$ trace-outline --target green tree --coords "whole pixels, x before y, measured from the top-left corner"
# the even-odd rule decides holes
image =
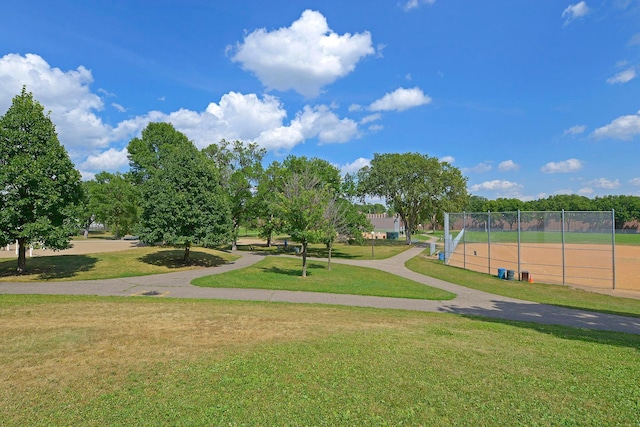
[[[82,201],[82,188],[80,182],[80,174],[74,167],[66,151],[58,140],[54,125],[40,103],[23,87],[21,94],[13,98],[12,104],[4,116],[0,117],[0,245],[5,245],[9,242],[18,241],[18,273],[25,272],[26,256],[26,246],[38,242],[51,249],[58,250],[70,247],[70,236],[78,232],[80,210],[79,205]]]
[[[226,190],[229,198],[233,226],[232,233],[232,250],[236,249],[239,227],[246,224],[258,216],[258,208],[255,195],[260,179],[263,175],[262,161],[267,150],[259,148],[257,144],[251,143],[246,145],[239,141],[231,143],[223,139],[220,143],[211,145],[203,150],[206,156],[214,162],[221,174],[222,184]]]
[[[411,235],[422,220],[431,220],[442,216],[443,212],[459,210],[467,203],[466,179],[458,169],[445,162],[441,162],[436,158],[417,153],[391,154],[379,154],[375,153],[370,167],[365,167],[358,172],[359,192],[362,197],[367,195],[385,198],[386,202],[400,217],[404,224],[407,244],[411,244]]]
[[[307,277],[307,252],[308,244],[322,241],[328,232],[326,212],[333,198],[332,192],[327,185],[322,185],[322,181],[310,171],[299,173],[295,172],[285,177],[282,183],[282,190],[276,194],[276,204],[277,216],[282,219],[284,231],[290,234],[291,238],[302,245],[302,277]]]
[[[215,165],[182,134],[167,123],[150,123],[142,133],[142,137],[131,140],[128,146],[130,164],[134,180],[139,183],[142,199],[142,210],[139,233],[142,242],[153,244],[159,242],[176,246],[185,246],[184,261],[188,261],[192,244],[200,244],[207,247],[216,246],[229,241],[232,227],[228,198],[221,184],[220,174]]]
[[[132,233],[138,222],[141,201],[138,189],[127,177],[119,173],[99,172],[94,179],[85,183],[85,188],[88,195],[88,210],[91,220],[104,224],[113,232],[116,239],[121,239],[124,235]]]

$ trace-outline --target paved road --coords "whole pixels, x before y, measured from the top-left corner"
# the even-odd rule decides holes
[[[455,293],[458,297],[449,301],[434,301],[292,291],[281,291],[250,289],[206,288],[197,287],[189,284],[194,278],[220,273],[249,266],[261,260],[264,256],[251,253],[237,253],[243,256],[232,263],[212,268],[148,276],[90,281],[21,283],[0,282],[0,294],[51,294],[117,296],[142,296],[239,300],[303,303],[334,304],[365,307],[399,309],[448,313],[550,324],[592,329],[625,332],[640,335],[640,318],[636,318],[571,309],[529,302],[495,295],[456,285],[413,272],[404,267],[405,262],[423,251],[423,247],[414,247],[388,260],[352,260],[334,259],[333,262],[375,268],[431,286]]]

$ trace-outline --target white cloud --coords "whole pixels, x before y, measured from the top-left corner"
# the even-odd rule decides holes
[[[421,4],[426,4],[430,5],[435,3],[436,0],[408,0],[404,3],[403,8],[406,12],[407,11],[418,8]]]
[[[578,195],[587,196],[587,197],[593,195],[594,191],[595,192],[593,188],[589,187],[584,187],[578,191]]]
[[[606,80],[607,83],[612,84],[622,84],[626,83],[630,81],[636,77],[636,72],[634,67],[631,67],[616,74],[612,77]]]
[[[563,136],[570,135],[577,135],[582,133],[586,130],[586,126],[584,125],[578,125],[570,127],[563,132]]]
[[[113,103],[110,105],[120,112],[125,112],[127,111],[126,108],[121,105],[117,103]]]
[[[452,156],[445,156],[441,158],[440,159],[441,162],[446,162],[450,164],[453,164],[455,162],[455,158]]]
[[[633,185],[634,186],[640,186],[640,177],[636,177],[638,178],[634,178],[630,180],[629,179],[629,184]]]
[[[462,168],[463,173],[485,173],[491,170],[492,169],[492,165],[488,162],[482,162],[477,165],[470,168]]]
[[[128,152],[126,148],[118,150],[111,148],[97,155],[92,155],[88,156],[87,160],[78,167],[82,170],[91,170],[95,171],[110,170],[116,170],[128,164]]]
[[[359,135],[358,123],[350,119],[338,117],[331,107],[322,105],[306,106],[287,123],[287,112],[278,98],[268,95],[262,96],[230,92],[222,96],[219,101],[210,103],[204,111],[182,109],[172,112],[153,111],[121,121],[113,126],[103,122],[95,113],[103,108],[102,98],[91,91],[89,86],[92,80],[91,72],[83,67],[65,72],[51,66],[39,55],[19,55],[11,54],[0,58],[0,116],[10,105],[11,99],[20,92],[24,83],[46,110],[51,110],[51,117],[56,126],[60,141],[65,147],[76,165],[80,165],[84,176],[103,170],[115,170],[126,165],[126,153],[110,147],[116,143],[121,147],[143,130],[151,122],[169,122],[201,148],[224,139],[256,142],[266,149],[276,151],[289,149],[309,139],[317,138],[320,144],[343,143]],[[104,90],[97,90],[105,96],[116,96]],[[120,109],[118,104],[113,103],[113,108]],[[368,120],[372,120],[376,117],[372,114]]]
[[[412,108],[430,103],[432,101],[430,97],[424,94],[420,88],[415,87],[411,89],[400,88],[390,93],[385,94],[383,97],[375,101],[369,106],[369,110],[374,111],[403,111]]]
[[[376,121],[380,120],[382,116],[380,113],[377,113],[373,114],[366,116],[360,120],[360,124],[365,124]]]
[[[26,85],[27,91],[32,92],[35,99],[43,105],[46,111],[51,111],[51,118],[55,124],[60,141],[64,144],[72,157],[93,149],[107,147],[110,141],[110,128],[94,113],[104,108],[101,98],[90,90],[89,86],[93,81],[91,71],[81,66],[74,70],[64,72],[58,68],[53,68],[40,56],[33,54],[20,55],[16,54],[8,54],[0,58],[0,114],[4,114],[11,104],[13,97],[20,93],[23,85]]]
[[[305,10],[300,18],[289,27],[275,30],[270,32],[264,29],[255,30],[244,37],[243,43],[239,43],[232,49],[233,53],[232,60],[241,63],[243,68],[255,74],[262,83],[269,88],[285,91],[292,89],[307,97],[317,96],[323,87],[352,72],[359,61],[364,57],[375,53],[369,32],[354,34],[347,33],[340,36],[330,29],[324,16],[317,11]]]
[[[561,173],[568,173],[575,172],[579,170],[583,167],[583,163],[577,159],[573,158],[565,161],[555,162],[550,162],[545,165],[541,168],[541,171],[546,174]]]
[[[622,116],[614,120],[608,124],[595,130],[592,135],[597,139],[604,138],[609,138],[625,140],[631,140],[636,135],[640,134],[640,110],[637,114]]]
[[[515,171],[516,171],[520,169],[520,165],[516,163],[512,160],[506,160],[501,162],[500,162],[498,166],[498,170],[502,172]]]
[[[496,191],[507,192],[511,193],[519,191],[522,187],[521,185],[514,182],[509,181],[505,180],[493,180],[491,181],[486,181],[482,183],[473,185],[470,187],[470,191],[474,192],[481,191]]]
[[[575,20],[583,17],[589,13],[589,9],[585,1],[579,1],[581,2],[569,6],[564,10],[562,14],[562,18],[565,18],[565,26]]]
[[[372,132],[377,132],[382,130],[383,128],[384,130],[384,126],[377,124],[376,124],[369,126],[368,130],[369,129]]]
[[[356,173],[362,168],[366,166],[370,166],[370,159],[362,158],[362,157],[355,160],[354,162],[339,166],[342,175],[349,173]]]
[[[589,186],[602,189],[615,189],[620,187],[620,183],[618,179],[612,181],[605,178],[601,178],[588,182],[587,184]]]

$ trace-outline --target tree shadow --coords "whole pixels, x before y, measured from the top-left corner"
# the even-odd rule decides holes
[[[0,261],[0,277],[4,278],[30,276],[36,276],[34,279],[43,281],[57,279],[71,278],[81,272],[91,271],[95,266],[99,259],[88,255],[58,255],[54,256],[46,256],[26,259],[26,272],[21,275],[16,275],[17,259],[13,258],[4,261]]]
[[[190,252],[190,259],[185,262],[183,259],[184,255],[184,249],[168,249],[145,255],[137,259],[142,262],[151,265],[163,267],[171,269],[174,268],[180,268],[192,266],[197,267],[216,267],[227,263],[226,260],[218,256],[192,249]]]
[[[640,319],[605,313],[566,308],[544,304],[492,301],[493,307],[489,309],[484,307],[461,307],[453,305],[445,305],[438,311],[457,314],[487,322],[506,324],[533,330],[555,336],[559,338],[601,343],[634,348],[640,350]]]
[[[322,258],[328,258],[328,252],[329,252],[327,248],[308,248],[307,252],[309,257]],[[361,258],[357,255],[351,254],[343,251],[337,248],[332,248],[332,258],[347,259],[352,259]]]
[[[262,267],[261,271],[268,273],[284,275],[295,277],[302,277],[302,268],[283,268],[275,266],[270,267]],[[315,264],[309,263],[307,266],[307,278],[313,275],[312,270],[316,269],[324,269],[327,268],[319,264]]]

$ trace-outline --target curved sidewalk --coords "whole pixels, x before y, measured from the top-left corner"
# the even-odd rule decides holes
[[[413,247],[394,257],[384,260],[356,260],[333,259],[332,262],[379,269],[423,284],[446,290],[457,295],[455,299],[448,301],[436,301],[294,291],[280,291],[253,289],[207,288],[197,287],[189,284],[195,278],[224,272],[249,266],[261,260],[263,256],[252,253],[243,253],[241,258],[232,263],[212,268],[156,275],[91,281],[39,282],[18,283],[14,282],[0,282],[0,294],[50,294],[116,296],[143,296],[214,299],[329,304],[352,306],[437,312],[560,325],[582,328],[640,334],[640,318],[636,318],[572,309],[530,302],[491,294],[442,281],[410,271],[404,265],[407,260],[421,253],[424,247]]]

